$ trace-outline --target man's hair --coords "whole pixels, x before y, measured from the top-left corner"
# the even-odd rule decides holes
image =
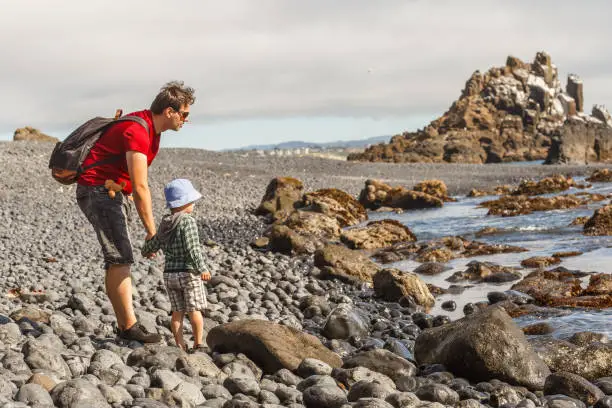
[[[194,93],[195,91],[192,87],[185,86],[183,81],[172,81],[167,83],[162,87],[152,103],[150,109],[155,114],[161,114],[166,108],[170,107],[177,111],[183,106],[192,105],[195,101]]]

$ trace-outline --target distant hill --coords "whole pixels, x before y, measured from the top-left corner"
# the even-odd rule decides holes
[[[226,151],[260,150],[288,149],[307,148],[357,148],[365,148],[366,146],[383,142],[388,142],[392,136],[378,136],[366,139],[337,141],[322,143],[298,141],[289,141],[276,144],[256,145],[250,145],[234,149],[226,149]]]

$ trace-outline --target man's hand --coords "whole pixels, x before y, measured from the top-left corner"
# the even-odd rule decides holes
[[[206,271],[201,274],[201,279],[204,281],[209,281],[211,279],[211,275],[210,272]]]
[[[148,259],[152,259],[156,257],[157,253],[153,252],[154,253],[150,253],[145,256]],[[154,237],[154,234],[148,233],[147,234],[145,238],[145,241],[148,241]]]

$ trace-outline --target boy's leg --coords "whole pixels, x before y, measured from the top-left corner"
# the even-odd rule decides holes
[[[171,330],[175,339],[176,345],[180,348],[186,351],[186,345],[183,336],[183,324],[186,302],[185,304],[184,292],[179,273],[164,273],[164,285],[170,301],[172,313],[171,322]]]
[[[182,277],[185,290],[184,294],[185,298],[185,309],[188,313],[192,325],[194,341],[194,348],[203,343],[203,317],[201,311],[205,309],[207,305],[203,282],[200,275],[187,272],[182,275]]]
[[[186,345],[183,338],[183,322],[185,313],[181,311],[173,311],[171,321],[171,330],[174,336],[175,340],[177,346],[186,352]]]
[[[197,310],[188,312],[189,317],[192,327],[194,343],[193,346],[195,348],[203,342],[203,317],[201,311]]]

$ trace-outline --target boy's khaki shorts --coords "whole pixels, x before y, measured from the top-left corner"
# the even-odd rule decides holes
[[[171,310],[174,312],[182,312],[203,311],[207,306],[206,296],[202,279],[200,274],[196,274],[189,272],[165,272],[163,273],[165,287],[171,303]]]

